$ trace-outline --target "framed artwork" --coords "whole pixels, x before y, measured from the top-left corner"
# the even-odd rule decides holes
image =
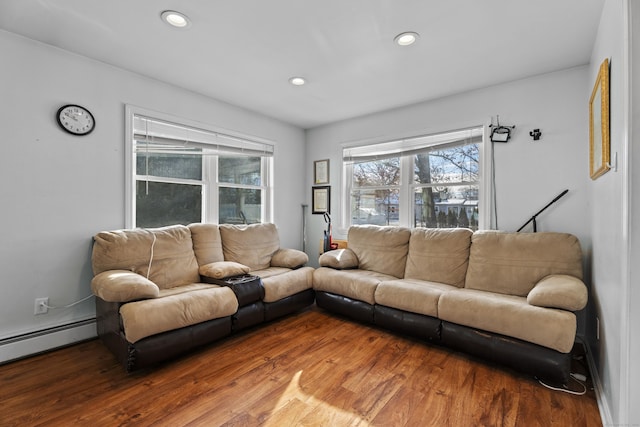
[[[609,62],[606,58],[601,65],[599,71],[591,96],[589,106],[589,143],[590,145],[589,158],[590,178],[594,180],[607,172],[610,168],[610,142],[609,107]]]
[[[329,159],[322,160],[314,161],[314,185],[323,184],[329,184]]]
[[[312,214],[319,214],[330,213],[330,186],[319,186],[315,187],[312,187]]]

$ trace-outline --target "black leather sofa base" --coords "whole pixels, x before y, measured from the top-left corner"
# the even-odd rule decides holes
[[[343,296],[316,290],[316,305],[324,309],[361,322],[371,323],[384,328],[429,342],[446,346],[535,377],[551,384],[560,386],[568,383],[570,374],[571,354],[561,353],[551,349],[513,338],[448,322],[429,316],[412,313],[380,305],[373,305]]]
[[[374,322],[374,314],[373,305],[347,297],[323,291],[316,291],[316,305],[344,316],[361,322],[372,323]]]
[[[313,289],[308,289],[301,292],[271,303],[264,303],[264,307],[265,321],[269,321],[300,310],[313,304],[315,299],[315,293]]]
[[[439,342],[441,338],[441,322],[439,319],[424,315],[404,311],[380,305],[374,305],[374,323],[379,326],[399,333],[412,336],[426,341]]]
[[[274,302],[270,303],[266,303],[259,301],[239,307],[237,313],[232,316],[233,320],[233,332],[239,331],[258,324],[273,320],[312,305],[315,299],[315,295],[313,289],[309,289]]]
[[[151,336],[143,339],[129,346],[128,358],[126,367],[128,372],[172,358],[230,335],[231,331],[231,317],[225,317],[212,320]]]
[[[96,307],[97,329],[98,335],[106,347],[115,355],[117,359],[124,367],[129,372],[175,357],[188,351],[220,339],[231,334],[233,317],[229,316],[158,334],[142,339],[134,343],[129,343],[126,339],[120,325],[119,310],[123,303],[107,302],[96,296]]]
[[[313,304],[315,292],[309,289],[272,303],[265,303],[259,301],[240,307],[234,315],[212,320],[151,336],[140,340],[134,343],[129,343],[124,336],[119,311],[123,303],[107,302],[96,296],[96,319],[98,336],[104,344],[114,355],[128,373],[186,353],[194,349],[217,341],[233,333],[300,310]]]
[[[442,343],[446,346],[511,368],[518,371],[532,375],[552,385],[560,386],[568,384],[571,366],[571,353],[563,353],[541,346],[521,340],[460,325],[442,321]]]
[[[265,313],[264,304],[262,301],[258,301],[238,308],[238,310],[232,317],[232,331],[236,332],[264,322]]]

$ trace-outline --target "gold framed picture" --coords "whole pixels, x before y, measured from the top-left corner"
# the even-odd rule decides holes
[[[592,93],[589,105],[589,135],[590,153],[589,157],[590,177],[594,180],[607,172],[610,168],[610,135],[609,112],[609,62],[606,58],[600,67]]]
[[[329,159],[314,161],[314,185],[329,184]]]

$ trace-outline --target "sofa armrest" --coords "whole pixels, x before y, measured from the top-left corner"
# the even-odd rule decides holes
[[[349,247],[344,249],[340,249],[328,251],[322,254],[319,259],[320,266],[324,267],[328,267],[336,269],[353,269],[359,267],[359,261],[357,256]]]
[[[201,276],[215,279],[219,279],[246,274],[250,272],[250,267],[233,261],[219,261],[211,263],[199,267],[199,273]]]
[[[302,266],[308,262],[308,255],[304,252],[294,249],[281,248],[273,254],[270,265],[273,267],[296,268]]]
[[[549,275],[539,281],[529,293],[527,297],[527,302],[531,305],[543,307],[564,309],[570,311],[578,311],[582,309],[586,306],[588,298],[588,292],[584,283],[579,279],[573,276],[565,275]]]
[[[126,302],[136,300],[151,298],[156,298],[159,294],[159,289],[157,285],[143,276],[128,270],[108,270],[96,275],[91,282],[91,286],[93,294],[108,302]]]

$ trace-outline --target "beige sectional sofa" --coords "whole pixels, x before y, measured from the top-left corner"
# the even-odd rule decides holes
[[[348,248],[325,252],[320,258],[320,267],[314,271],[313,280],[317,305],[343,315],[464,351],[511,367],[556,384],[567,384],[570,373],[570,355],[576,336],[576,312],[584,308],[587,302],[587,289],[582,280],[582,253],[578,239],[570,234],[558,233],[508,233],[492,231],[473,232],[467,229],[435,229],[369,226],[352,226],[348,233]]]
[[[304,266],[308,261],[307,255],[299,250],[281,248],[277,230],[274,224],[234,225],[192,224],[188,226],[179,225],[161,228],[107,231],[95,234],[92,258],[94,276],[91,285],[96,298],[96,307],[98,335],[129,372],[175,356],[198,346],[217,340],[233,332],[292,312],[312,304],[314,300],[312,281],[313,268]],[[221,285],[220,280],[232,276],[247,277],[246,283],[230,286]]]

